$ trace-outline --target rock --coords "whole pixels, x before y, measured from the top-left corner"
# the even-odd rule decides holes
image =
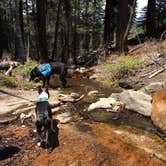
[[[83,95],[79,96],[81,95],[75,93],[71,93],[70,95],[63,94],[59,94],[59,95],[58,99],[62,102],[66,102],[64,103],[69,102],[74,103],[79,101],[85,96]]]
[[[100,98],[100,100],[95,103],[93,103],[88,107],[88,111],[90,111],[100,108],[105,108],[103,109],[109,108],[107,109],[112,109],[113,105],[114,103],[115,105],[116,99],[112,98]]]
[[[79,97],[81,96],[77,93],[71,93],[70,96],[75,99],[81,98]]]
[[[88,96],[97,95],[99,94],[99,91],[97,90],[93,90],[95,91],[90,91],[88,94]]]
[[[166,134],[166,89],[162,89],[164,90],[161,90],[155,93],[152,100],[152,110],[151,119],[152,119],[154,124],[157,126]]]
[[[109,96],[113,98],[114,98],[118,101],[120,101],[120,94],[122,93],[113,93]]]
[[[89,79],[93,80],[97,80],[95,79],[99,76],[96,74],[94,74],[90,76]]]
[[[68,111],[69,112],[65,112],[57,115],[56,118],[56,119],[60,121],[60,123],[67,123],[71,121],[72,119],[71,113]]]
[[[60,114],[66,112],[75,112],[76,110],[76,109],[72,103],[67,103],[64,105],[62,105],[58,107],[52,109],[52,113],[53,115],[56,114],[54,115]]]
[[[152,83],[146,86],[139,91],[141,91],[147,94],[152,96],[155,92],[164,88],[164,83],[160,82],[155,82],[153,83]]]
[[[151,98],[152,100],[151,96],[148,95],[142,92],[138,91],[131,90],[128,90],[124,91],[120,94],[119,99],[124,105],[125,103],[125,108],[129,110],[137,112],[145,116],[151,116]]]
[[[124,105],[120,102],[119,102],[115,99],[111,97],[107,98],[100,98],[100,100],[95,103],[93,103],[89,106],[87,111],[86,113],[89,118],[96,121],[105,122],[111,119],[112,119],[116,118],[118,114],[116,113],[118,113],[122,110],[124,110]]]
[[[119,86],[122,88],[127,89],[133,89],[133,88],[129,83],[125,82],[119,82]]]

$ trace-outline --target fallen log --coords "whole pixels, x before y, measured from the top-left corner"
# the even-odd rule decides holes
[[[26,105],[26,107],[18,109],[13,111],[13,114],[16,115],[23,113],[26,113],[30,111],[35,110],[36,105],[33,105],[36,103],[31,103],[33,104]],[[55,103],[50,104],[50,107],[53,108],[57,107],[63,104],[59,101],[58,101]]]
[[[18,62],[14,61],[1,61],[0,64],[0,70],[8,70],[12,65],[13,68],[18,66],[20,64]]]

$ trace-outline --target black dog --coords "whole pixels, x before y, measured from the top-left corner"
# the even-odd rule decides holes
[[[47,86],[49,86],[49,84],[50,76],[54,74],[58,74],[60,79],[62,83],[62,85],[65,89],[67,82],[65,78],[67,74],[67,67],[64,63],[58,62],[51,62],[53,63],[44,64],[38,67],[35,67],[30,73],[30,81],[33,80],[35,80],[35,78],[40,78],[38,79],[43,80],[43,86],[44,88],[47,80]]]
[[[51,109],[50,105],[48,101],[49,96],[48,89],[44,91],[43,92],[41,88],[39,88],[39,92],[40,96],[39,95],[39,100],[36,104],[35,112],[36,114],[36,118],[35,123],[38,135],[40,136],[40,139],[42,139],[42,137],[46,137],[46,147],[49,153],[50,152],[51,152],[54,147],[58,145],[57,141],[58,139],[58,129],[57,125],[53,127],[53,125]],[[54,144],[53,142],[54,140]]]

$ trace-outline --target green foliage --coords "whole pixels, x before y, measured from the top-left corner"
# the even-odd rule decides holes
[[[137,70],[143,66],[144,62],[144,60],[136,56],[121,56],[117,58],[113,64],[112,62],[110,63],[108,62],[104,64],[101,64],[99,67],[102,72],[100,77],[98,77],[97,81],[101,82],[105,85],[111,87],[116,87],[119,79],[126,77],[130,75],[133,75]]]
[[[142,66],[144,61],[140,58],[136,56],[121,56],[119,57],[118,57],[115,64],[107,64],[103,66],[104,70],[106,70],[111,71],[112,75],[112,77],[118,79],[126,77],[129,75],[131,75],[133,73]]]
[[[10,77],[3,74],[0,74],[0,87],[4,87],[5,86],[11,88],[16,88],[17,87],[17,83],[14,77]]]
[[[17,75],[25,77],[28,77],[30,73],[31,70],[36,66],[38,66],[38,63],[35,61],[27,61],[29,62],[24,63],[26,64],[20,65],[16,68],[13,70],[13,75]]]

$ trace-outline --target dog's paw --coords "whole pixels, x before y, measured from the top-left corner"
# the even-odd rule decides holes
[[[49,148],[47,148],[47,153],[51,153],[53,150],[53,148],[51,147]]]
[[[37,142],[37,146],[41,147],[39,146],[41,146],[41,142]]]

